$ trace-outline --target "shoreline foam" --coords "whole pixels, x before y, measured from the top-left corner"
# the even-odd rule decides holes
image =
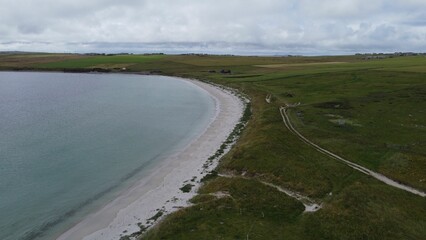
[[[189,200],[196,195],[196,191],[200,185],[200,179],[217,166],[218,160],[215,161],[206,168],[205,164],[210,156],[213,156],[220,147],[226,140],[240,120],[243,114],[244,105],[241,99],[229,91],[197,80],[181,79],[204,89],[215,101],[215,117],[203,132],[181,151],[171,156],[164,161],[149,174],[125,191],[117,198],[98,211],[88,216],[76,225],[58,237],[57,240],[73,239],[98,240],[120,239],[120,237],[140,231],[142,227],[151,227],[158,221],[160,217],[190,205]],[[186,184],[191,184],[195,185],[190,192],[185,193],[179,189]],[[191,181],[195,177],[195,181]]]

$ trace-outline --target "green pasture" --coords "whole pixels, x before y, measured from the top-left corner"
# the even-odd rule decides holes
[[[288,111],[296,129],[317,144],[345,158],[413,187],[426,191],[426,57],[421,56],[363,60],[364,56],[280,57],[263,57],[175,55],[152,56],[127,55],[123,56],[76,56],[46,57],[41,64],[34,58],[25,61],[22,56],[0,57],[0,68],[5,69],[16,69],[11,66],[41,70],[57,70],[102,67],[126,67],[128,72],[154,72],[162,75],[186,77],[213,82],[235,88],[250,97],[252,115],[247,126],[233,149],[221,159],[217,172],[245,177],[225,178],[214,175],[203,183],[191,207],[180,210],[164,218],[161,224],[139,237],[146,239],[331,239],[341,240],[426,239],[426,202],[425,198],[394,188],[349,167],[314,150],[285,128],[278,109],[286,103],[301,103]],[[323,204],[318,212],[304,213],[302,203],[260,182],[271,183],[307,196]],[[265,100],[266,94],[272,94],[272,101],[269,105]],[[226,193],[225,197],[215,197],[217,192]],[[231,74],[223,74],[220,70],[230,70]]]
[[[101,67],[106,68],[123,67],[127,67],[132,65],[137,64],[143,63],[155,60],[161,59],[163,57],[160,55],[114,55],[110,56],[90,56],[77,59],[66,60],[57,62],[52,62],[35,65],[35,67],[44,68],[48,68],[52,69],[59,68],[61,69],[66,68],[71,68],[75,69],[78,68]]]

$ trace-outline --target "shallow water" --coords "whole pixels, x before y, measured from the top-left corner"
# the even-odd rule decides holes
[[[87,214],[113,198],[118,191],[137,179],[174,151],[184,147],[207,126],[214,114],[214,101],[205,91],[190,83],[170,77],[115,74],[82,74],[15,72],[0,72],[0,239],[50,239],[59,232],[69,227]]]

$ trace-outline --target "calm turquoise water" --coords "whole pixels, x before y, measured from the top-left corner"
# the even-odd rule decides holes
[[[129,184],[173,151],[182,148],[205,128],[214,114],[214,101],[208,94],[195,86],[184,81],[168,77],[107,74],[83,74],[0,72],[0,239],[6,240],[27,239],[49,239],[60,231],[65,229],[113,197],[115,192]]]

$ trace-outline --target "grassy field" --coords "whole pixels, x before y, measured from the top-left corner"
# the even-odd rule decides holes
[[[350,160],[413,187],[426,191],[426,57],[421,56],[368,60],[362,60],[362,56],[300,57],[247,57],[225,56],[126,56],[30,55],[25,56],[0,56],[0,69],[24,69],[57,70],[100,67],[105,68],[126,67],[128,72],[155,72],[159,74],[195,78],[236,88],[251,97],[252,116],[238,143],[221,161],[217,171],[238,176],[244,174],[244,178],[225,178],[217,176],[206,180],[197,197],[193,199],[194,205],[166,217],[162,223],[144,235],[142,239],[426,239],[426,199],[386,185],[314,150],[288,131],[283,124],[278,108],[287,103],[302,103],[289,111],[296,129],[317,144]],[[311,213],[304,213],[302,203],[260,182],[271,183],[301,193],[323,204],[321,210]],[[266,94],[272,94],[272,102],[268,104],[265,100]],[[217,192],[227,193],[224,197],[214,197]],[[220,70],[230,70],[232,74],[221,74]]]
[[[98,56],[82,58],[78,59],[67,60],[56,62],[58,61],[36,65],[34,66],[41,68],[48,68],[52,69],[63,68],[86,68],[90,67],[95,68],[95,67],[104,68],[115,68],[130,67],[130,66],[156,60],[163,57],[160,55],[114,55],[112,56]]]
[[[134,65],[157,60],[162,58],[162,55],[122,55],[100,56],[79,55],[53,54],[43,55],[45,54],[31,54],[29,55],[8,55],[0,56],[0,67],[7,68],[18,67],[32,69],[58,70],[69,69],[101,68],[107,69],[122,68],[126,68]]]

